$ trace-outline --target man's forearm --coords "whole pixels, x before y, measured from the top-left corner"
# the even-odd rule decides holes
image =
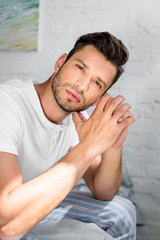
[[[52,168],[43,174],[25,183],[18,186],[14,189],[9,192],[7,192],[2,202],[3,208],[1,207],[1,219],[0,233],[5,235],[12,236],[22,236],[32,228],[51,212],[65,197],[70,191],[87,169],[91,163],[94,157],[83,144],[78,144],[77,146]],[[3,219],[5,219],[3,223],[2,222]]]
[[[106,152],[102,154],[102,158],[101,162],[96,170],[94,177],[93,186],[95,196],[99,199],[104,200],[111,200],[115,195],[118,191],[121,183],[122,173],[121,158],[122,148],[118,149],[110,147]]]

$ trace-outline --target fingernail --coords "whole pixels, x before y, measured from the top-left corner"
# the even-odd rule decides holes
[[[119,118],[118,122],[122,122],[122,118]]]

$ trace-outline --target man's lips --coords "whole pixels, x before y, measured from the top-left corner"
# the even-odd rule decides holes
[[[81,99],[80,95],[78,95],[75,91],[71,90],[66,90],[68,97],[74,102],[80,102]]]

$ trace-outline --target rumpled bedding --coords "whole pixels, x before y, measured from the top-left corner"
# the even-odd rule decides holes
[[[22,238],[22,240],[112,240],[113,238],[103,230],[93,223],[85,223],[77,220],[69,219],[63,219],[56,222],[38,225]]]

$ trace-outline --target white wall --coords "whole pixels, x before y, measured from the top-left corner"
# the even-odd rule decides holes
[[[98,31],[108,31],[124,41],[130,50],[130,59],[125,68],[126,71],[119,81],[110,92],[113,96],[119,94],[123,94],[133,107],[133,113],[137,115],[137,120],[135,124],[131,126],[124,150],[124,160],[127,163],[128,169],[134,184],[134,192],[133,197],[136,202],[142,211],[143,215],[142,222],[145,222],[145,226],[138,229],[138,240],[158,240],[160,233],[160,136],[160,44],[160,1],[158,0],[90,0],[40,0],[39,46],[39,52],[0,52],[0,63],[1,81],[18,76],[24,78],[32,77],[40,82],[46,80],[54,70],[54,63],[58,56],[64,52],[68,52],[73,45],[78,36],[89,32]]]

